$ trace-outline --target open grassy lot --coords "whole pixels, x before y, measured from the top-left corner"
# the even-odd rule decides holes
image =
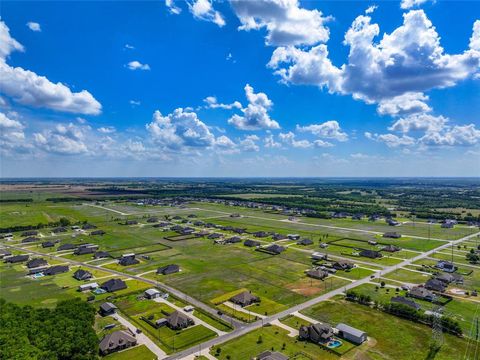
[[[360,358],[383,359],[412,359],[419,360],[428,359],[429,347],[432,331],[429,327],[402,319],[365,306],[352,303],[338,299],[323,302],[304,311],[305,314],[321,321],[335,325],[340,322],[345,323],[365,331],[375,340],[371,347],[355,350]],[[436,360],[447,360],[458,359],[459,354],[464,354],[467,346],[467,340],[444,333],[444,344],[434,358]]]
[[[302,325],[307,326],[311,325],[312,324],[308,321],[302,318],[292,315],[288,315],[287,317],[280,319],[281,322],[290,327],[295,329],[299,329]]]
[[[109,360],[133,360],[131,359],[140,360],[152,360],[157,359],[157,356],[150,351],[145,345],[141,345],[122,351],[108,355],[102,359]]]
[[[480,311],[480,302],[476,302],[475,297],[470,300],[458,298],[455,298],[444,306],[444,314],[445,314],[459,322],[465,336],[475,335],[470,332],[476,328],[471,326]],[[406,291],[400,289],[397,292],[396,289],[376,287],[375,285],[369,284],[364,284],[354,289],[355,292],[369,295],[373,301],[378,301],[384,303],[388,303],[393,296],[406,296]],[[436,306],[430,302],[418,299],[414,299],[415,302],[421,306],[424,311],[433,309]]]
[[[430,275],[424,274],[406,269],[400,268],[386,275],[385,278],[409,283],[418,284],[424,283],[432,276]]]

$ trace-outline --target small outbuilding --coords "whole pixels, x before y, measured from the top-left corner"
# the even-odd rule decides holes
[[[180,269],[179,265],[174,264],[170,264],[165,266],[164,266],[157,269],[157,274],[166,275],[167,275],[179,272],[180,270]]]
[[[339,333],[339,336],[347,340],[356,344],[361,344],[367,340],[367,333],[363,331],[357,329],[348,325],[343,323],[339,323],[336,327]]]

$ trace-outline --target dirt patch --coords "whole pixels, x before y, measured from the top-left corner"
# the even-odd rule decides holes
[[[312,296],[320,293],[324,291],[324,287],[323,283],[317,280],[315,280],[311,282],[309,278],[305,280],[301,280],[297,282],[290,284],[289,283],[286,287],[290,290],[304,296]]]

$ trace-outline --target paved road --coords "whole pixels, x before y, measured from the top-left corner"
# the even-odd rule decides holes
[[[224,314],[220,317],[217,313],[217,310],[190,296],[178,290],[167,285],[154,280],[110,269],[89,263],[81,262],[71,259],[64,258],[60,256],[56,256],[51,254],[47,254],[29,249],[25,249],[21,247],[7,244],[2,245],[18,250],[38,255],[45,256],[72,264],[111,273],[117,275],[145,282],[153,285],[191,304],[195,307],[199,308],[209,313],[215,317],[219,317],[230,324],[235,328],[245,325],[244,323],[239,321]]]
[[[202,343],[202,348],[208,348],[228,341],[241,336],[261,327],[266,324],[284,317],[294,312],[298,312],[343,293],[348,290],[367,283],[371,281],[369,276],[353,282],[341,288],[336,289],[300,304],[294,306],[284,311],[267,317],[263,319],[236,329],[230,333]],[[390,266],[379,271],[374,276],[381,277],[401,267],[405,266],[429,256],[436,252],[455,245],[459,243],[467,240],[480,234],[480,231],[460,239],[445,244],[435,249],[430,250],[415,257],[406,260],[396,265]],[[165,358],[167,360],[177,360],[193,354],[198,350],[198,345]]]
[[[138,344],[143,344],[159,358],[157,359],[162,359],[166,357],[166,353],[159,347],[148,337],[144,333],[136,334],[135,331],[137,328],[121,315],[117,313],[110,316],[118,319],[119,322],[126,327],[135,334]]]

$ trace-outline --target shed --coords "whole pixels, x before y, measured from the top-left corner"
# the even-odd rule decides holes
[[[348,325],[343,323],[339,323],[335,328],[339,331],[339,335],[345,339],[354,343],[359,344],[364,343],[367,339],[367,333],[363,331],[357,329]]]

